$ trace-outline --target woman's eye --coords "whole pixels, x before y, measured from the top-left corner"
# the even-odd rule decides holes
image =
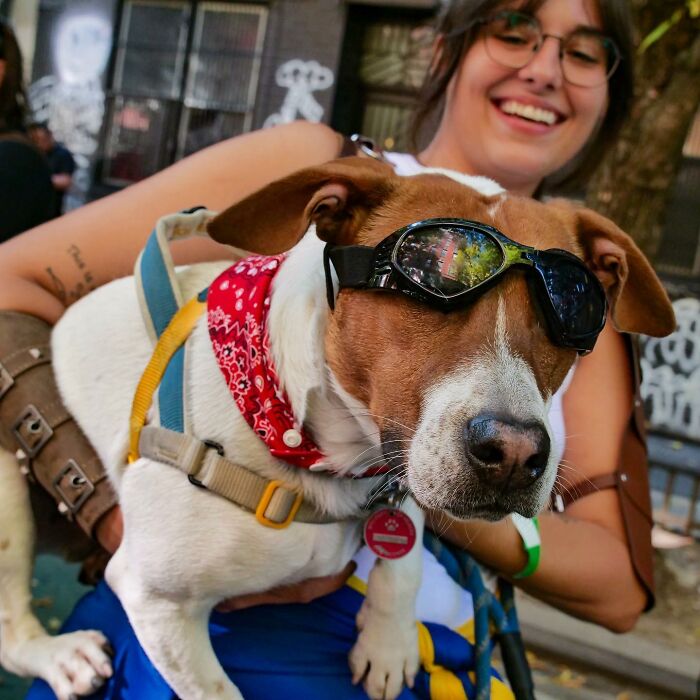
[[[502,32],[494,35],[496,39],[504,43],[516,46],[522,46],[526,45],[531,42],[527,37],[517,33],[506,33]]]
[[[606,61],[606,50],[600,42],[591,37],[574,37],[564,44],[564,49],[565,55],[569,58],[579,63],[595,65],[605,65]]]
[[[571,58],[577,61],[585,63],[589,63],[595,65],[599,64],[600,60],[594,55],[589,54],[585,52],[577,50],[568,50],[567,55]]]

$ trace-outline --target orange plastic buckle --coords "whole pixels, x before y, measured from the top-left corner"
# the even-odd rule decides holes
[[[256,520],[263,525],[275,529],[285,529],[291,524],[303,500],[303,495],[298,492],[286,519],[281,522],[276,522],[271,520],[265,516],[265,512],[275,492],[279,488],[283,488],[286,486],[280,480],[272,480],[266,487],[255,511]]]

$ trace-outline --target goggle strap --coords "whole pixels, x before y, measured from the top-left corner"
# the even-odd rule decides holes
[[[375,252],[374,248],[356,245],[346,246],[336,246],[328,242],[325,247],[323,256],[327,295],[329,306],[333,310],[335,295],[330,267],[331,262],[337,274],[340,288],[357,288],[366,287],[372,268]]]

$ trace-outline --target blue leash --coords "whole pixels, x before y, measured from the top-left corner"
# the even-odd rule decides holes
[[[475,638],[476,661],[475,665],[476,683],[476,700],[490,700],[492,637],[489,629],[493,625],[494,637],[499,641],[506,673],[516,700],[535,700],[534,687],[520,632],[512,583],[499,578],[500,600],[484,585],[478,565],[467,552],[448,544],[426,529],[422,543],[435,557],[457,584],[471,592],[474,604]]]

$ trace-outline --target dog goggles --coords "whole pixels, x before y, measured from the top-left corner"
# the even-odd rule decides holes
[[[581,354],[590,353],[605,322],[607,308],[605,294],[599,281],[578,257],[564,250],[554,249],[542,251],[513,241],[493,227],[478,222],[460,219],[436,218],[413,223],[394,232],[374,247],[326,245],[324,256],[329,305],[334,308],[334,295],[330,272],[331,261],[337,273],[340,287],[395,290],[443,311],[465,307],[491,286],[511,267],[520,266],[531,269],[529,279],[544,316],[550,337],[556,345],[575,349]]]

